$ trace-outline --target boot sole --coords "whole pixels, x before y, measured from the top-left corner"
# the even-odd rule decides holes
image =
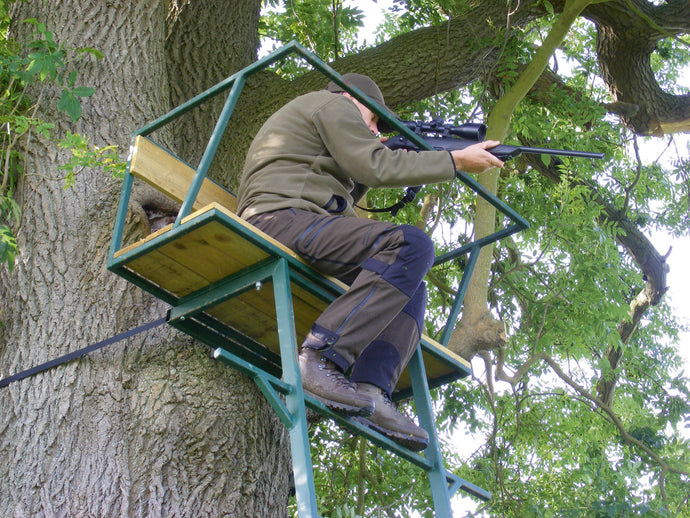
[[[421,451],[427,448],[429,441],[411,435],[398,432],[384,428],[374,423],[368,419],[360,417],[355,419],[355,420],[367,426],[373,430],[392,440],[398,444],[412,451]]]
[[[332,410],[346,416],[351,416],[366,417],[371,416],[374,412],[374,404],[362,407],[354,406],[328,399],[313,393],[304,388],[304,392],[322,403],[327,407]]]

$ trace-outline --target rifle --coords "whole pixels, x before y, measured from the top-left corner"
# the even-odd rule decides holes
[[[455,126],[445,124],[442,120],[436,119],[430,122],[414,121],[400,121],[403,125],[412,130],[436,150],[445,150],[449,151],[463,149],[471,145],[484,141],[487,127],[480,123],[471,123]],[[599,159],[604,158],[604,153],[570,150],[552,149],[536,147],[501,145],[486,150],[503,161],[514,158],[523,153],[530,154],[544,154]],[[419,151],[423,149],[410,139],[402,135],[396,135],[388,139],[384,144],[391,149],[406,149],[412,151]],[[428,136],[429,132],[439,136]]]
[[[458,126],[443,123],[443,119],[435,119],[430,122],[414,121],[398,121],[416,134],[434,149],[451,151],[465,148],[485,140],[487,126],[480,123],[469,123]],[[486,150],[501,160],[505,161],[516,157],[523,153],[528,154],[541,154],[600,159],[604,159],[604,153],[508,145],[501,144]],[[422,186],[408,187],[402,199],[390,207],[374,209],[359,208],[369,212],[390,212],[394,217],[405,204],[412,202]],[[420,151],[425,150],[406,136],[398,134],[387,139],[384,145],[392,150],[401,149],[412,151]],[[427,135],[432,134],[436,136]]]

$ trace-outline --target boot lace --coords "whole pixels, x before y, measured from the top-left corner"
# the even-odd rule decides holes
[[[399,411],[395,404],[393,402],[388,394],[385,390],[381,389],[381,394],[384,404],[388,407],[396,411]]]
[[[352,390],[356,389],[355,385],[346,378],[331,361],[326,358],[322,357],[320,360],[319,369],[325,371],[325,375],[332,380],[338,385]]]

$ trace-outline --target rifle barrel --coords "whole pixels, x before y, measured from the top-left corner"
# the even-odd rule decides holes
[[[566,150],[530,147],[519,147],[520,151],[527,154],[541,154],[565,156],[599,159],[603,159],[605,155],[602,153],[573,150]]]
[[[603,159],[605,153],[600,153],[575,150],[567,150],[519,146],[501,144],[487,150],[495,156],[502,160],[508,160],[516,157],[523,153],[530,154],[541,154],[567,156],[584,158]],[[423,135],[421,137],[436,150],[452,150],[463,149],[478,142],[456,137],[442,137]],[[384,144],[391,149],[404,149],[419,150],[419,147],[406,138],[400,135],[397,135],[388,139]]]

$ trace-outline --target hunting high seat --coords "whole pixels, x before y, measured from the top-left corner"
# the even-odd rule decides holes
[[[428,431],[431,440],[423,454],[414,453],[352,419],[337,414],[303,392],[297,360],[297,348],[319,315],[347,286],[312,269],[293,252],[236,215],[236,196],[205,176],[247,76],[295,51],[330,79],[342,82],[339,74],[294,42],[248,67],[138,131],[133,138],[107,268],[169,304],[168,323],[213,348],[213,356],[252,378],[289,430],[298,508],[301,517],[318,517],[307,426],[305,405],[338,422],[341,426],[414,463],[428,473],[437,517],[451,517],[450,497],[459,489],[483,500],[491,499],[487,491],[445,470],[435,426],[429,389],[469,375],[470,364],[439,343],[425,336],[396,387],[393,399],[414,397],[420,425]],[[227,101],[201,162],[195,169],[147,137],[151,133],[214,96],[229,89]],[[183,205],[175,222],[134,243],[123,245],[122,241],[134,177],[142,180]],[[436,263],[469,253],[468,264],[471,272],[480,243],[440,257]],[[446,341],[459,311],[461,300],[455,301],[444,337]],[[352,93],[379,113],[380,108],[354,89]]]

